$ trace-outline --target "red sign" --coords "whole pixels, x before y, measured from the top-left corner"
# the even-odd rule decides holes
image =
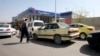
[[[65,19],[65,23],[67,24],[71,24],[71,19]]]

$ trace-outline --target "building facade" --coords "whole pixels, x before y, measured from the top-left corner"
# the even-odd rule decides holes
[[[50,12],[39,10],[37,10],[33,8],[28,8],[28,9],[19,14],[15,17],[12,18],[12,20],[13,22],[18,21],[23,21],[24,18],[26,18],[30,20],[30,21],[35,20],[42,20],[46,23],[49,23],[55,20],[55,13],[54,12]],[[68,11],[70,12],[57,13],[56,12],[57,20],[62,21],[68,24],[72,23],[72,20],[75,16],[72,11]],[[74,16],[73,17],[73,15],[74,15]],[[61,19],[62,18],[64,19]]]

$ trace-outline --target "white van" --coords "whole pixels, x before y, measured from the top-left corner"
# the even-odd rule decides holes
[[[29,34],[33,34],[31,33],[36,30],[45,24],[44,23],[42,20],[33,20],[35,21],[30,21],[28,24],[28,30]]]

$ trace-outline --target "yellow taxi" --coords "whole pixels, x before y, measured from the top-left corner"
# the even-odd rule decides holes
[[[78,28],[80,35],[79,33],[79,38],[82,39],[86,39],[88,35],[90,32],[95,30],[95,27],[94,26],[90,26],[85,24],[79,23],[73,23],[68,26],[75,28]]]

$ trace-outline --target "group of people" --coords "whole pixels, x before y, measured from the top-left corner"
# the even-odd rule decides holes
[[[29,43],[29,39],[30,37],[28,32],[28,28],[27,23],[28,19],[25,19],[23,23],[21,25],[20,29],[21,33],[20,42],[21,44],[22,42],[25,34],[26,38],[26,42]]]

